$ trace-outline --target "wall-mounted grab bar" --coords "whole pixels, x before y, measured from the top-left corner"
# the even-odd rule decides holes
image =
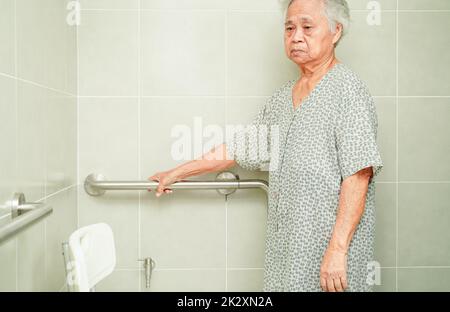
[[[231,194],[237,189],[252,189],[254,188],[261,189],[268,193],[269,188],[268,181],[257,179],[239,180],[240,177],[230,172],[222,172],[217,177],[215,181],[182,181],[176,182],[170,185],[170,189],[216,189],[220,194],[225,195]],[[92,196],[100,196],[104,194],[106,190],[155,190],[159,183],[155,181],[107,181],[104,176],[97,174],[90,174],[85,180],[84,186],[86,193]]]
[[[6,207],[11,213],[12,221],[6,224],[0,228],[0,242],[6,239],[12,235],[20,231],[28,225],[45,216],[52,212],[52,207],[48,206],[43,203],[26,203],[25,200],[24,194],[20,193],[15,193],[13,199],[8,202]]]

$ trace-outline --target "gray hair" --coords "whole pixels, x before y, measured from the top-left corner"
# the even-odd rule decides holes
[[[319,0],[324,2],[325,8],[325,14],[328,20],[329,27],[331,32],[335,33],[337,23],[342,25],[342,34],[340,38],[335,45],[336,46],[342,38],[348,31],[349,26],[350,22],[350,12],[349,7],[346,0]],[[285,15],[286,17],[287,11],[290,6],[295,0],[287,0],[288,4],[285,10]]]

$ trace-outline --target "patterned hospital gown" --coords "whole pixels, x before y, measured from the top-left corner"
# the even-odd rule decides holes
[[[276,153],[269,131],[265,137],[270,157],[254,157],[260,141],[250,139],[252,131],[239,131],[227,143],[227,150],[240,166],[247,170],[267,169],[268,162],[278,157],[277,166],[269,170],[268,212],[263,291],[322,291],[320,284],[320,266],[336,220],[341,182],[347,177],[366,167],[373,166],[374,174],[369,183],[364,213],[353,236],[348,253],[348,266],[347,271],[348,287],[346,291],[372,291],[371,283],[367,282],[369,262],[373,261],[373,249],[375,229],[375,186],[374,179],[379,173],[383,166],[376,141],[378,121],[374,101],[366,86],[357,75],[345,64],[336,63],[322,78],[310,93],[297,108],[293,107],[292,92],[295,80],[290,81],[275,91],[253,120],[252,126],[267,126],[278,125],[279,143]],[[238,140],[246,140],[246,153],[237,154],[236,149]]]

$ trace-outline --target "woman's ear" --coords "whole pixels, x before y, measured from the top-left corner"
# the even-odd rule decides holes
[[[337,22],[335,32],[333,38],[333,44],[336,45],[336,44],[342,36],[342,33],[343,29],[342,24],[338,23]]]

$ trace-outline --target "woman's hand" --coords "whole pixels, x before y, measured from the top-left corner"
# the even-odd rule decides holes
[[[324,291],[333,292],[341,292],[345,290],[348,286],[347,281],[347,253],[344,251],[328,247],[324,255],[321,266],[320,273],[320,285]]]
[[[158,172],[156,173],[147,179],[151,181],[155,181],[159,182],[155,195],[158,197],[162,195],[164,193],[169,194],[173,192],[174,191],[166,186],[168,186],[175,182],[180,181],[181,181],[181,179],[177,177],[173,170],[168,170],[170,171]],[[150,189],[147,191],[151,191]]]

